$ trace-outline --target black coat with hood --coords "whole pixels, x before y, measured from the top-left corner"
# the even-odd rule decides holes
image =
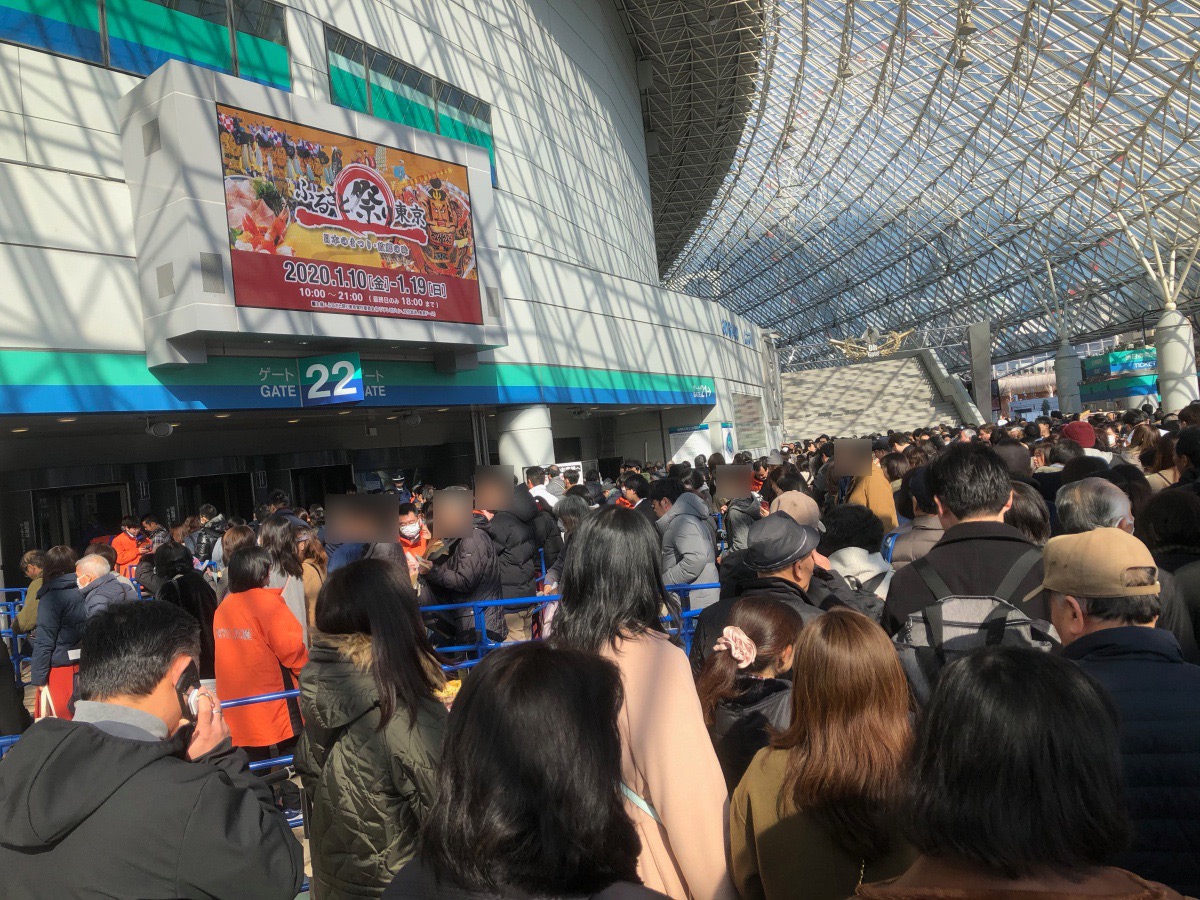
[[[39,594],[36,631],[34,635],[31,674],[32,684],[46,686],[51,666],[73,665],[68,653],[78,647],[84,632],[87,617],[85,599],[78,587],[74,571],[57,577],[44,584]]]
[[[223,514],[218,514],[204,524],[195,534],[193,551],[196,558],[204,562],[211,561],[214,547],[222,538],[229,525]]]
[[[422,605],[456,604],[501,599],[501,582],[496,548],[491,537],[481,527],[487,520],[477,515],[475,525],[467,535],[447,542],[445,555],[433,555],[434,567],[422,577],[429,590],[423,590],[420,595]],[[470,609],[465,608],[460,612],[437,615],[440,624],[448,624],[459,632],[451,641],[474,629],[473,619]],[[507,635],[507,629],[502,609],[492,606],[485,613],[486,627],[491,636],[501,640]]]
[[[366,635],[322,635],[316,638],[300,678],[300,706],[306,723],[294,758],[312,809],[310,827],[314,887],[319,897],[378,898],[403,864],[415,856],[418,834],[436,794],[436,772],[447,714],[445,707],[433,698],[420,704],[415,722],[404,708],[398,708],[386,726],[380,731],[379,695],[371,671],[371,640]]]
[[[535,523],[539,516],[539,510],[527,489],[523,488],[514,492],[509,510],[497,510],[485,529],[495,545],[501,586],[501,598],[506,599],[532,596],[536,590],[536,580],[540,572],[537,560],[538,541]]]
[[[33,725],[0,763],[0,866],[5,900],[40,900],[71,897],[170,898],[248,897],[289,900],[297,895],[304,877],[302,849],[263,782],[248,770],[246,756],[227,742],[195,762],[185,759],[185,735],[166,740],[141,740],[91,724],[48,718]]]

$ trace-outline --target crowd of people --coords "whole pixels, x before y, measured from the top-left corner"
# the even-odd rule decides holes
[[[502,502],[475,484],[475,509],[453,538],[435,538],[443,511],[431,489],[402,492],[392,541],[336,542],[320,508],[299,510],[279,491],[246,522],[205,505],[180,525],[128,518],[113,540],[26,554],[30,596],[13,629],[29,645],[39,722],[4,722],[25,733],[0,762],[0,861],[8,896],[295,896],[305,875],[302,850],[287,823],[294,800],[251,773],[247,762],[293,755],[306,809],[313,896],[324,898],[896,898],[1172,898],[1200,895],[1200,404],[1171,416],[1149,410],[809,440],[761,456],[709,457],[666,465],[626,459],[618,475],[532,467]],[[487,613],[482,636],[473,618],[427,607],[514,600]],[[217,701],[295,689],[299,697],[223,709]],[[505,644],[476,660],[455,651],[480,639]]]

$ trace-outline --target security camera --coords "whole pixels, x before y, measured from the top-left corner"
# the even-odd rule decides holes
[[[157,437],[162,438],[168,437],[172,434],[174,429],[172,425],[166,422],[152,422],[147,421],[146,429],[145,430],[147,434]]]
[[[414,427],[420,425],[422,421],[422,419],[420,415],[414,412],[407,415],[404,419],[406,425]]]

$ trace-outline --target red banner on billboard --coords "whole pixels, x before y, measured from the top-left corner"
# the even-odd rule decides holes
[[[483,324],[476,282],[465,284],[460,279],[413,275],[380,267],[350,266],[338,263],[309,261],[263,254],[234,252],[231,258],[238,306],[429,320],[460,323]]]
[[[220,134],[235,300],[239,306],[482,324],[482,317],[467,171],[463,166],[218,104],[217,126]]]

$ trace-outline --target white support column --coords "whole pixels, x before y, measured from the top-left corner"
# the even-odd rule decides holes
[[[1196,364],[1193,337],[1193,330],[1190,320],[1176,309],[1174,303],[1168,303],[1166,310],[1155,327],[1155,340],[1159,389],[1163,410],[1169,413],[1176,413],[1190,403],[1200,398],[1196,375]]]
[[[497,410],[499,464],[512,466],[519,479],[522,475],[524,468],[534,465],[545,465],[554,461],[554,452],[550,410],[545,404]]]
[[[1060,410],[1067,414],[1081,412],[1080,383],[1082,379],[1082,363],[1076,351],[1064,337],[1056,354],[1054,366],[1057,392]]]

